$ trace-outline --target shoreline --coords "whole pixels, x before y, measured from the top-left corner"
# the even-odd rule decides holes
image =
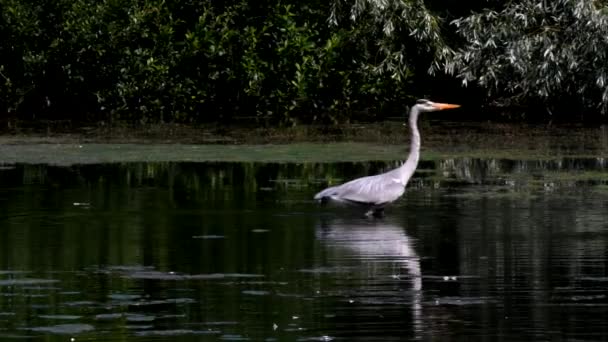
[[[33,126],[0,130],[0,144],[28,144],[49,143],[53,144],[90,143],[176,144],[285,144],[297,142],[321,143],[334,142],[357,142],[391,144],[401,144],[409,141],[409,131],[406,124],[400,120],[373,123],[359,123],[336,126],[304,125],[293,127],[260,127],[249,125],[220,126],[216,124],[200,125],[168,124],[150,124],[131,127],[127,126],[80,126],[76,127],[66,126],[61,127],[57,124],[37,127]],[[497,123],[493,122],[428,120],[423,118],[418,122],[424,145],[444,143],[450,141],[474,144],[488,139],[511,140],[527,139],[541,140],[561,137],[578,141],[588,140],[589,135],[594,136],[608,134],[608,125],[587,126],[574,124],[561,124]]]
[[[409,148],[409,130],[401,123],[396,121],[373,124],[356,124],[339,127],[253,128],[240,127],[228,129],[215,127],[199,128],[175,125],[156,125],[145,128],[131,129],[125,128],[52,133],[8,134],[0,135],[0,164],[8,165],[20,163],[64,165],[115,162],[202,162],[207,161],[280,162],[297,163],[302,162],[377,161],[404,160]],[[608,158],[608,127],[556,126],[542,126],[465,122],[437,122],[422,120],[419,125],[422,135],[422,160],[457,158],[546,160],[572,157],[591,158]]]

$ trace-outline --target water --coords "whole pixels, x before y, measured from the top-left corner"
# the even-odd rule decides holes
[[[390,162],[323,163],[137,162],[79,165],[7,164],[0,169],[0,339],[5,340],[90,340],[263,341],[444,340],[462,338],[493,340],[600,340],[608,338],[608,165],[605,158],[567,158],[547,160],[478,159],[464,158],[423,161],[404,198],[388,209],[384,219],[367,219],[351,209],[323,208],[311,201],[312,195],[329,183],[373,173],[395,166]]]

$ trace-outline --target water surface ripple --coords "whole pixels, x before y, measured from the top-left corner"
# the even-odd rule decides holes
[[[366,219],[350,208],[320,208],[310,197],[323,186],[393,167],[395,162],[311,163],[224,163],[146,162],[60,166],[41,164],[16,164],[0,169],[0,340],[23,339],[53,341],[79,340],[276,341],[378,341],[476,339],[499,340],[607,340],[608,336],[608,180],[604,158],[571,158],[553,161],[457,158],[423,161],[403,199],[388,208],[384,219]]]

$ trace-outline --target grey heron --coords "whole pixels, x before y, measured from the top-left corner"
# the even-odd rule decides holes
[[[403,195],[406,185],[416,169],[419,160],[421,141],[420,134],[417,125],[417,120],[420,113],[425,112],[430,112],[461,107],[459,105],[433,102],[425,99],[419,99],[410,111],[409,118],[409,124],[411,132],[411,138],[409,155],[404,163],[400,167],[381,174],[359,178],[337,186],[333,186],[323,190],[315,195],[314,199],[323,203],[328,202],[350,203],[364,205],[368,210],[365,216],[381,216],[386,205],[396,200]]]

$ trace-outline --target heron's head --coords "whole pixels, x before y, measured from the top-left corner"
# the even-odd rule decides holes
[[[447,109],[451,109],[460,107],[460,105],[444,103],[439,103],[424,99],[420,99],[418,100],[417,100],[415,105],[413,109],[415,108],[420,112],[429,112],[442,110]]]

